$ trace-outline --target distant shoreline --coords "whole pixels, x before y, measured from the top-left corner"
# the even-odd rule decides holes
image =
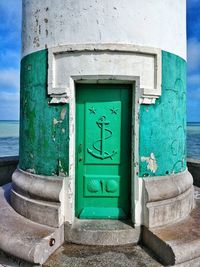
[[[19,120],[0,120],[0,122],[19,122]]]
[[[189,127],[190,126],[194,126],[199,127],[200,126],[200,122],[187,122],[187,126]]]

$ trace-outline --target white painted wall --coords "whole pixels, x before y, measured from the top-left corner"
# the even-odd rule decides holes
[[[186,58],[186,0],[105,0],[42,0],[38,1],[28,0],[23,0],[23,30],[22,37],[23,41],[22,56],[46,48],[69,44],[106,43],[115,43],[139,45],[160,48],[164,50]]]
[[[145,98],[152,99],[151,103],[155,103],[155,99],[161,95],[161,53],[160,49],[142,47],[131,45],[120,45],[122,44],[112,45],[101,44],[95,45],[79,45],[61,46],[53,48],[49,48],[48,53],[48,95],[54,95],[65,96],[68,98],[70,78],[76,76],[82,77],[89,76],[101,76],[100,81],[104,75],[109,75],[115,79],[114,77],[130,76],[139,77],[140,79],[140,90],[141,98]]]

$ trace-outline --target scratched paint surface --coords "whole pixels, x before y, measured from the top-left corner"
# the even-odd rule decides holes
[[[69,153],[69,127],[68,129],[69,123],[68,115],[69,113],[68,104],[54,105],[48,105],[49,99],[46,94],[47,78],[47,50],[42,50],[42,51],[28,55],[21,61],[21,85],[20,100],[21,104],[20,119],[20,154],[19,167],[24,170],[28,170],[33,173],[45,175],[67,175],[68,171]]]
[[[162,51],[162,96],[157,100],[155,105],[141,105],[140,110],[140,134],[139,153],[140,157],[139,168],[139,175],[143,177],[150,176],[165,175],[182,171],[186,169],[186,110],[185,102],[186,98],[186,62],[181,58],[170,53]]]

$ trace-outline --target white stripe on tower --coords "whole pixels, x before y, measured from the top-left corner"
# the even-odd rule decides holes
[[[185,59],[186,57],[186,17],[185,10],[186,0],[108,0],[100,0],[96,1],[92,0],[67,0],[45,0],[41,1],[23,0],[24,9],[23,18],[23,48],[22,54],[23,56],[36,51],[41,50],[47,47],[70,44],[103,43],[114,43],[133,44],[158,48],[178,55]]]

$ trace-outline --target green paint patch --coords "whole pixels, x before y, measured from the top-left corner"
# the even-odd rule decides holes
[[[24,170],[28,170],[33,173],[45,175],[67,175],[69,167],[69,108],[68,104],[54,105],[49,105],[49,99],[47,95],[47,50],[43,50],[29,55],[22,59],[21,66],[21,77],[20,102],[21,106],[20,113],[20,154],[19,167]]]
[[[140,142],[139,146],[140,164],[140,170],[139,175],[143,177],[148,176],[165,175],[180,172],[186,169],[186,62],[181,58],[173,54],[162,51],[162,96],[157,100],[155,105],[141,105],[140,110]],[[156,169],[152,167],[156,165]]]

